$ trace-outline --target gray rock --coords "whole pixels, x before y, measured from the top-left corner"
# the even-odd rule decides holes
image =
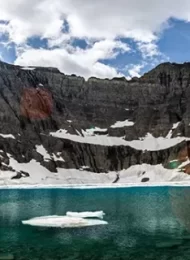
[[[151,179],[148,178],[144,178],[140,181],[143,182],[147,182]]]

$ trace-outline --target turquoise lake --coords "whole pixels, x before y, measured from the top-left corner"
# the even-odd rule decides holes
[[[66,259],[87,260],[98,260],[119,259],[142,260],[146,259],[163,260],[190,260],[190,187],[133,187],[131,188],[74,189],[4,189],[0,190],[0,260],[2,255],[12,255],[17,260],[47,260],[51,259],[60,260]],[[36,217],[54,215],[64,215],[68,211],[98,211],[103,210],[106,214],[104,218],[109,225],[66,229],[56,228],[45,228],[23,225],[20,221]]]

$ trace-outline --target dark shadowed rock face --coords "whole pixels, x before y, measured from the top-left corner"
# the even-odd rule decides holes
[[[124,137],[126,141],[137,140],[149,133],[156,137],[166,137],[174,124],[179,123],[177,127],[171,133],[172,137],[181,136],[190,136],[190,63],[180,64],[163,63],[139,79],[135,78],[128,82],[125,78],[118,78],[101,80],[93,77],[86,81],[81,77],[73,75],[67,76],[53,68],[44,68],[26,69],[0,62],[0,134],[6,135],[12,134],[16,139],[0,137],[1,163],[1,170],[5,169],[5,165],[9,166],[9,159],[10,155],[20,163],[26,163],[34,159],[53,173],[59,168],[77,168],[87,165],[92,172],[104,172],[125,169],[132,165],[141,163],[158,164],[162,163],[166,165],[168,159],[175,158],[182,148],[187,146],[185,142],[174,147],[160,151],[144,151],[136,150],[128,146],[110,146],[82,143],[50,136],[49,133],[62,129],[73,135],[83,135],[83,130],[98,127],[94,134],[117,137]],[[42,145],[51,156],[52,160],[45,160],[41,154],[36,150],[36,146]],[[111,127],[117,122],[127,120],[134,123],[123,127]],[[53,154],[60,153],[60,159],[54,160]],[[14,178],[20,178],[25,174],[21,173]],[[97,130],[102,127],[104,131]]]

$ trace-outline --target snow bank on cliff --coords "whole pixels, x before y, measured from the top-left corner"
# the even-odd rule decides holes
[[[31,71],[37,69],[34,67],[23,67],[20,69],[25,70],[30,70]]]
[[[55,137],[71,140],[75,142],[91,144],[106,146],[129,146],[135,149],[140,150],[147,150],[152,151],[163,150],[171,147],[177,145],[177,144],[182,142],[185,140],[189,140],[189,138],[182,137],[170,138],[159,137],[157,138],[153,137],[149,132],[144,138],[141,138],[141,140],[126,141],[121,137],[114,137],[102,135],[96,135],[92,136],[90,135],[86,135],[85,137],[77,135],[73,135],[69,134],[66,130],[60,130],[56,132],[52,132],[49,134]]]
[[[119,121],[115,123],[115,124],[110,127],[112,128],[120,128],[132,126],[135,124],[134,122],[130,121],[128,119],[124,121]]]
[[[0,134],[0,136],[4,138],[8,138],[15,139],[15,137],[11,134]]]
[[[50,154],[48,152],[44,147],[43,145],[36,145],[36,151],[43,156],[44,160],[47,161],[53,160],[56,161],[63,161],[64,163],[64,159],[61,157],[61,153],[59,152],[55,154],[54,153]]]
[[[47,151],[44,147],[43,145],[36,145],[36,151],[41,154],[44,158],[46,160],[51,160],[51,158]]]

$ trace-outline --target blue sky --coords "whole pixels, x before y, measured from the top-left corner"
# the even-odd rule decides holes
[[[91,0],[83,0],[83,6],[81,7],[82,0],[70,0],[69,2],[65,0],[55,0],[53,4],[48,0],[35,0],[31,3],[25,0],[15,0],[10,7],[10,0],[0,0],[1,6],[0,14],[3,20],[0,21],[0,51],[1,59],[6,62],[18,64],[22,66],[50,66],[57,67],[63,72],[67,74],[77,74],[85,77],[96,76],[102,78],[118,76],[124,76],[128,77],[139,76],[156,66],[159,63],[168,61],[181,63],[190,61],[190,4],[185,0],[180,5],[177,1],[166,0],[164,6],[158,2],[151,3],[149,0],[139,0],[135,3],[131,0],[118,0],[117,4],[112,0],[103,0],[95,2]]]
[[[182,62],[190,61],[190,23],[173,19],[169,22],[171,23],[171,27],[164,31],[158,43],[159,48],[161,52],[168,56],[170,58],[171,62],[184,63]]]

